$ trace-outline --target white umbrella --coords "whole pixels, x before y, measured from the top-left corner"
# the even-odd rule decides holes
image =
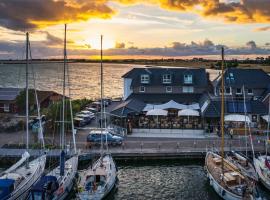
[[[146,115],[149,116],[167,116],[168,112],[167,110],[157,109],[154,109],[147,111]]]
[[[265,116],[260,116],[267,122],[269,122],[269,115],[263,115]]]
[[[178,116],[200,116],[199,112],[196,110],[188,109],[184,109],[179,111],[178,112]]]
[[[149,116],[156,116],[157,118],[157,123],[159,121],[158,116],[167,116],[168,112],[167,110],[157,109],[153,109],[148,111],[147,111],[146,115]]]
[[[251,121],[249,117],[244,115],[236,114],[228,114],[230,115],[226,115],[224,121],[231,121],[240,122],[244,122],[251,123]]]

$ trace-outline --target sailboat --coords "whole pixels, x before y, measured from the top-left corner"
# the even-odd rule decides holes
[[[72,120],[71,125],[72,123],[72,131],[74,151],[74,155],[66,161],[65,138],[65,93],[66,87],[65,89],[66,81],[66,61],[67,57],[66,48],[66,24],[65,26],[64,49],[64,65],[63,88],[62,111],[62,117],[61,124],[62,122],[60,144],[61,148],[60,161],[59,165],[51,171],[46,175],[41,177],[39,181],[31,188],[31,191],[28,197],[29,200],[62,200],[66,198],[71,190],[72,190],[77,172],[78,161],[78,157],[76,149],[75,136],[75,132]],[[69,103],[71,115],[71,121],[73,118],[71,101],[69,98]]]
[[[221,148],[221,155],[216,154],[212,151],[208,151],[206,155],[205,162],[205,168],[207,172],[207,176],[210,180],[210,184],[214,189],[218,195],[222,198],[226,200],[231,200],[254,199],[260,199],[260,197],[255,197],[254,190],[255,183],[247,177],[243,175],[237,166],[224,158],[224,48],[222,48],[222,59],[221,88],[222,92],[221,111],[221,131],[222,135]]]
[[[28,92],[29,88],[28,83],[28,68],[29,62],[28,58],[29,46],[29,35],[30,34],[26,33],[26,149],[27,149],[20,160],[8,169],[1,174],[0,181],[0,199],[5,200],[24,199],[27,195],[31,186],[36,183],[36,182],[40,177],[44,171],[45,166],[46,162],[46,154],[42,155],[30,162],[29,161],[30,156],[28,152],[29,146],[29,109]]]
[[[106,119],[103,121],[105,114],[105,107],[103,99],[103,68],[102,57],[103,59],[102,44],[103,36],[101,36],[101,68],[100,66],[101,72],[101,111],[101,135],[100,133],[101,141],[101,155],[99,159],[91,166],[85,170],[80,173],[80,179],[78,182],[78,190],[79,190],[77,195],[78,199],[83,200],[100,200],[105,198],[113,189],[117,182],[117,169],[114,161],[111,155],[108,150],[107,135],[105,133],[105,143],[107,150],[106,154],[103,151],[103,143],[104,133],[106,129]],[[105,128],[103,128],[103,124],[104,126]]]
[[[254,165],[257,173],[259,177],[259,179],[264,186],[269,190],[270,190],[270,156],[267,155],[268,153],[269,132],[270,114],[270,98],[269,101],[269,106],[268,117],[267,122],[268,120],[267,131],[267,137],[265,143],[266,141],[266,151],[265,155],[262,155],[257,158],[254,158]]]
[[[258,181],[258,177],[255,169],[252,162],[250,160],[247,155],[248,138],[247,133],[247,129],[249,132],[250,143],[251,145],[253,158],[254,160],[255,156],[252,138],[251,136],[250,125],[251,124],[247,123],[247,112],[245,96],[245,89],[244,85],[242,89],[243,93],[245,119],[245,128],[246,146],[246,155],[243,155],[234,151],[231,151],[229,155],[225,158],[238,167],[242,174],[252,179],[256,182]]]

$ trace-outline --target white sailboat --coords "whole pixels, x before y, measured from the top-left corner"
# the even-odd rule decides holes
[[[107,151],[104,155],[103,148],[103,133],[106,128],[106,118],[103,124],[103,120],[105,115],[105,107],[103,99],[103,66],[102,59],[103,55],[102,48],[102,42],[103,36],[101,36],[101,135],[100,133],[101,139],[101,155],[99,159],[95,162],[93,166],[91,166],[87,169],[80,173],[80,179],[78,182],[78,190],[77,198],[81,200],[100,200],[105,198],[113,189],[117,182],[117,169],[114,161],[111,155],[108,150],[107,136],[106,134],[106,139],[105,143]]]
[[[62,124],[60,137],[61,149],[60,161],[59,165],[51,171],[45,176],[41,177],[41,179],[32,187],[30,195],[29,193],[28,199],[33,200],[62,200],[66,198],[72,189],[74,184],[77,172],[78,162],[78,156],[76,150],[75,136],[75,132],[73,124],[73,121],[71,122],[72,126],[72,131],[74,151],[74,155],[66,161],[65,159],[66,155],[65,146],[65,94],[66,87],[65,89],[66,81],[66,61],[67,57],[66,50],[66,24],[65,26],[64,50],[64,67],[63,88],[62,111],[62,118],[61,122]],[[69,100],[70,111],[71,117],[71,121],[73,118],[71,100]]]
[[[269,107],[267,123],[268,123],[267,128],[267,137],[265,143],[266,141],[266,151],[265,155],[262,155],[257,158],[254,158],[254,165],[259,178],[259,179],[264,186],[269,190],[270,190],[270,156],[266,155],[268,154],[269,133],[270,113],[270,98],[269,101]]]
[[[255,194],[255,185],[254,181],[243,175],[238,167],[229,161],[224,158],[224,50],[222,47],[222,67],[221,82],[222,80],[221,86],[222,90],[221,115],[221,130],[222,134],[221,149],[221,156],[217,154],[212,151],[208,151],[205,160],[205,168],[207,173],[207,177],[210,179],[210,184],[216,192],[220,197],[226,200],[234,200],[251,199],[249,200],[257,199],[261,198]]]
[[[245,125],[245,129],[246,145],[246,155],[243,155],[233,151],[231,151],[229,155],[227,155],[226,159],[233,163],[235,165],[236,165],[243,175],[248,177],[251,179],[252,179],[257,182],[258,181],[258,177],[254,166],[253,165],[252,161],[250,161],[247,154],[248,142],[248,137],[249,137],[252,150],[253,160],[255,157],[255,156],[252,138],[251,136],[250,123],[247,122],[248,117],[247,116],[246,100],[245,95],[245,88],[244,85],[242,89],[243,93],[244,106],[245,122],[244,120]],[[248,136],[247,131],[248,129],[249,135],[250,136]]]
[[[24,199],[27,195],[32,185],[36,183],[44,171],[46,160],[46,155],[43,155],[37,158],[30,162],[29,161],[30,156],[28,152],[29,146],[29,114],[28,91],[29,88],[28,83],[28,66],[29,62],[28,58],[29,46],[29,35],[30,34],[26,33],[26,137],[26,147],[27,151],[23,154],[21,159],[7,170],[1,174],[0,181],[0,199],[5,200]]]

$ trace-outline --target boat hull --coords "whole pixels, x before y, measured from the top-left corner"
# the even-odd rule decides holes
[[[19,186],[19,188],[13,192],[9,198],[6,199],[11,200],[19,200],[24,199],[27,197],[32,185],[36,183],[39,179],[43,173],[45,168],[46,160],[46,155],[44,155],[30,162],[29,165],[34,167],[37,165],[38,165],[35,169],[34,173],[26,179],[25,180],[22,186]],[[23,167],[20,169],[24,170]]]
[[[106,186],[105,190],[98,192],[100,191],[93,192],[84,190],[84,191],[78,193],[77,198],[81,200],[101,200],[106,198],[111,192],[116,185],[117,181],[117,170],[114,162],[111,156],[112,155],[106,155],[106,156],[110,163],[111,167],[111,171],[108,173],[110,178],[107,183]],[[94,166],[97,165],[98,161],[99,163],[101,158],[94,164]]]
[[[265,156],[261,156],[259,157],[254,159],[254,165],[260,181],[269,191],[270,189],[270,179],[264,176],[263,169],[264,164],[263,160],[265,159]],[[268,169],[264,169],[269,171],[269,175],[270,174],[270,170]],[[270,159],[269,156],[268,159]]]
[[[227,200],[241,200],[243,199],[242,196],[237,196],[239,195],[234,194],[227,190],[218,183],[211,174],[209,170],[208,171],[207,162],[207,157],[211,155],[211,154],[219,157],[221,157],[212,152],[208,152],[206,156],[206,163],[205,167],[207,172],[207,176],[210,182],[210,184],[214,189],[215,191],[222,199]]]

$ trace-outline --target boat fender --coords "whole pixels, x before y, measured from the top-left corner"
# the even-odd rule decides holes
[[[222,196],[225,196],[226,192],[225,190],[222,190]]]
[[[213,185],[213,181],[210,177],[210,185],[212,186]]]

